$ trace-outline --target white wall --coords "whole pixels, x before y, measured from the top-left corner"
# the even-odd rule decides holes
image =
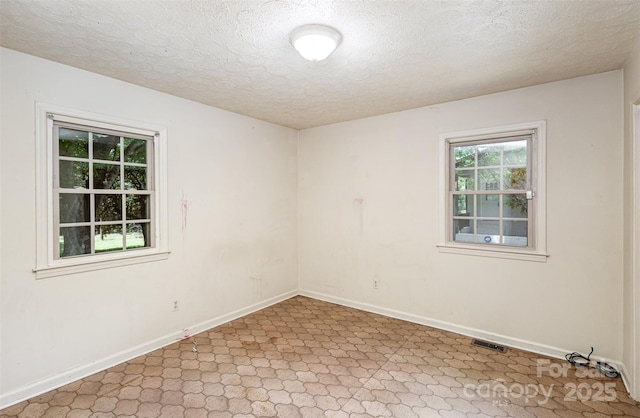
[[[622,125],[622,71],[610,72],[470,99],[300,131],[299,153],[299,282],[302,293],[476,335],[556,355],[575,350],[587,353],[592,345],[596,356],[620,361],[622,357]],[[547,248],[550,256],[545,263],[446,254],[438,252],[438,138],[441,133],[534,121],[547,120]],[[373,281],[377,279],[380,289],[373,289]]]
[[[624,363],[627,370],[626,376],[629,381],[631,394],[635,399],[640,400],[640,264],[640,259],[638,255],[640,240],[640,129],[636,129],[636,134],[634,139],[633,121],[633,105],[640,105],[640,39],[633,52],[628,59],[624,68],[624,110],[625,128],[624,133],[625,197],[624,201],[625,215],[625,230],[624,297]],[[636,120],[636,126],[640,126],[640,120]]]
[[[1,221],[1,283],[0,406],[33,394],[167,342],[186,333],[201,329],[294,294],[297,289],[297,131],[213,108],[6,49],[1,49]],[[31,270],[35,267],[35,101],[71,108],[167,126],[169,162],[168,209],[171,254],[168,260],[81,274],[37,280]],[[186,231],[182,230],[181,202],[184,195],[189,203]],[[172,313],[173,300],[179,300],[180,310]]]

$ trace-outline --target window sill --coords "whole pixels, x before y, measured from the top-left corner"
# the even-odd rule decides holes
[[[457,254],[483,257],[509,259],[515,260],[539,262],[546,262],[549,254],[538,252],[514,249],[512,248],[494,248],[496,247],[487,248],[469,245],[439,244],[437,246],[441,253]]]
[[[160,261],[169,258],[169,251],[154,251],[153,253],[119,255],[113,258],[98,260],[94,258],[88,260],[79,258],[74,260],[64,260],[58,264],[34,268],[33,271],[36,275],[36,279],[41,279],[105,269],[106,269],[142,263]]]

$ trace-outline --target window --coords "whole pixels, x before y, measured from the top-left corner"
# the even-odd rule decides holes
[[[546,261],[544,225],[544,122],[506,127],[485,130],[441,135],[442,159],[442,179],[443,187],[441,209],[445,215],[442,220],[441,249],[451,252],[512,258],[520,258],[541,261]]]
[[[55,235],[59,236],[59,245],[54,245],[54,259],[95,254],[112,251],[128,251],[140,248],[154,247],[152,231],[154,226],[151,208],[154,194],[152,173],[153,169],[152,161],[154,140],[153,136],[135,135],[131,133],[111,131],[57,121],[53,115],[53,135],[54,163],[53,188]]]
[[[38,278],[167,258],[165,209],[166,167],[166,131],[162,128],[104,117],[39,105],[37,129],[38,144],[38,265],[35,270]]]

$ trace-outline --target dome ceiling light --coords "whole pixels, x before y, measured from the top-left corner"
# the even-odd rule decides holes
[[[341,43],[342,38],[339,32],[332,28],[327,26],[316,24],[311,24],[298,27],[293,30],[290,37],[290,41],[292,45],[300,54],[304,58],[311,61],[320,61],[326,59],[337,47]]]

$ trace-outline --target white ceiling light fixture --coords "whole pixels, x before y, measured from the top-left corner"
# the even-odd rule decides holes
[[[342,40],[340,33],[331,27],[317,24],[311,24],[298,27],[292,31],[290,41],[293,46],[300,54],[304,58],[311,61],[320,61],[325,59],[335,50]]]

